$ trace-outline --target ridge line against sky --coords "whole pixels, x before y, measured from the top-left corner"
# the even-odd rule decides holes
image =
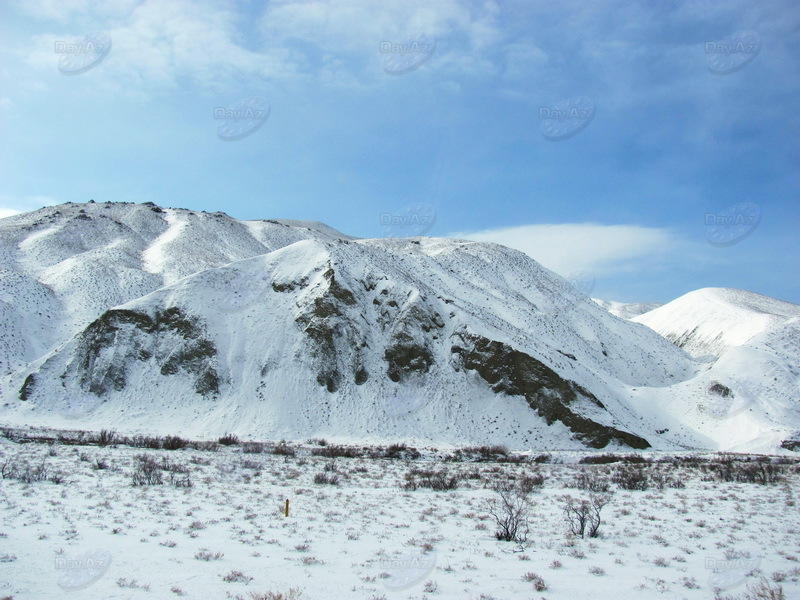
[[[352,236],[451,235],[502,243],[524,251],[562,275],[593,280],[592,295],[626,301],[666,301],[701,286],[737,287],[800,303],[798,147],[800,119],[795,108],[800,76],[800,12],[789,1],[663,4],[612,1],[599,3],[489,2],[387,0],[378,7],[368,0],[244,2],[100,0],[13,1],[0,6],[0,134],[0,214],[68,201],[131,201],[225,212],[239,218],[292,218],[322,221]],[[86,39],[104,47],[84,56]],[[242,107],[261,116],[240,118]]]

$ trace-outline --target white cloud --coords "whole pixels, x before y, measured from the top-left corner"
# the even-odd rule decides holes
[[[0,195],[0,218],[4,218],[10,216],[23,212],[35,210],[43,207],[57,204],[57,200],[49,196],[41,195],[36,195],[21,197],[15,197],[4,195]]]
[[[63,3],[47,0],[17,6],[26,13],[58,23],[62,33],[42,32],[32,36],[33,51],[27,51],[27,64],[54,72],[58,58],[53,51],[55,41],[77,41],[87,34],[104,32],[113,40],[110,54],[91,76],[112,85],[137,81],[137,88],[178,86],[184,78],[214,89],[244,80],[267,82],[312,77],[330,85],[358,86],[368,82],[386,81],[382,69],[386,56],[380,53],[380,42],[406,43],[422,35],[437,42],[434,67],[442,72],[457,73],[492,72],[496,69],[486,55],[502,44],[502,32],[496,21],[499,8],[492,0],[473,5],[462,0],[443,0],[433,3],[423,0],[306,0],[276,0],[267,4],[258,18],[257,39],[248,40],[241,28],[243,18],[253,19],[234,4],[200,0],[171,0],[167,2],[148,0],[134,4],[129,0],[123,0],[102,11],[95,0],[71,0]],[[81,23],[80,28],[63,31],[64,24]]]
[[[19,214],[20,211],[14,209],[2,207],[0,207],[0,218],[3,218],[15,215],[15,214]]]
[[[479,241],[495,242],[524,252],[546,267],[566,277],[580,273],[605,274],[627,270],[636,270],[637,263],[685,245],[683,241],[666,229],[629,225],[608,225],[588,223],[525,225],[463,233],[455,233],[451,236]]]

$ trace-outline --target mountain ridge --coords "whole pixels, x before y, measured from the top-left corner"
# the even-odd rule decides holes
[[[672,398],[677,392],[704,403],[715,376],[742,396],[729,371],[692,357],[643,324],[619,319],[526,255],[496,244],[440,238],[356,239],[318,223],[275,220],[240,222],[226,215],[140,205],[93,204],[52,207],[0,221],[0,251],[9,259],[0,279],[0,309],[10,316],[2,338],[5,375],[0,382],[4,403],[0,418],[8,423],[75,424],[169,433],[176,425],[188,433],[211,436],[234,430],[244,435],[293,439],[319,435],[357,439],[419,439],[454,443],[503,443],[513,448],[683,448],[727,445],[702,418]],[[796,408],[780,403],[770,410],[793,416]],[[780,443],[796,420],[792,416],[773,442]],[[43,335],[24,336],[32,323]],[[715,426],[732,421],[724,413]],[[781,379],[780,392],[792,382]],[[765,443],[760,432],[753,443]]]

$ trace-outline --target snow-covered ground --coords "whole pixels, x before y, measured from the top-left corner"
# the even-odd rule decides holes
[[[298,448],[295,456],[245,451],[243,445],[221,446],[215,451],[184,448],[173,451],[114,446],[23,444],[0,438],[0,465],[44,465],[64,480],[27,483],[7,477],[0,482],[0,595],[19,600],[53,598],[99,599],[198,598],[286,599],[418,599],[659,598],[713,599],[718,586],[720,598],[745,598],[748,588],[761,581],[791,598],[800,597],[800,473],[797,462],[779,466],[786,480],[770,485],[718,481],[705,466],[689,464],[686,454],[640,454],[653,462],[642,467],[651,479],[649,489],[631,491],[610,485],[610,503],[603,509],[599,537],[582,539],[569,534],[564,516],[565,496],[588,498],[590,493],[573,485],[578,474],[613,473],[622,463],[606,465],[577,464],[590,453],[549,453],[548,463],[529,454],[522,463],[446,459],[452,450],[423,449],[420,459],[330,458],[310,454],[326,448],[312,443]],[[539,474],[545,479],[530,495],[529,536],[524,544],[496,540],[487,502],[498,496],[491,486]],[[412,469],[445,470],[460,479],[455,491],[401,490],[406,474]],[[142,454],[157,460],[163,484],[134,486],[131,479]],[[338,478],[338,484],[314,483],[319,474]],[[667,485],[662,489],[652,484],[659,471]],[[289,517],[283,513],[289,499]]]
[[[660,303],[626,303],[617,301],[592,298],[595,303],[602,307],[615,316],[625,319],[632,319],[662,306]]]

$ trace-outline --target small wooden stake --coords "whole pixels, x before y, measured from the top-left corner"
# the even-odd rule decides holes
[[[287,498],[285,501],[284,516],[287,517],[289,516],[289,501]]]

